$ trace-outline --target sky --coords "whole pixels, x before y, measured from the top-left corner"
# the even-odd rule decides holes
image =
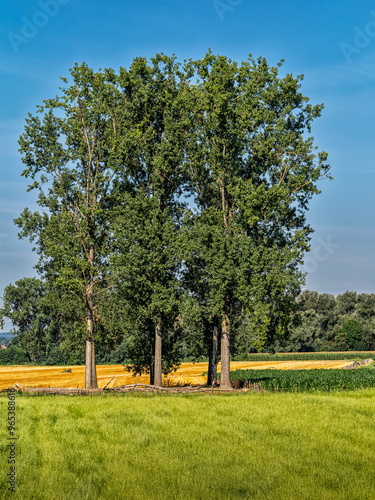
[[[6,285],[25,277],[35,276],[36,257],[29,242],[17,238],[18,229],[12,221],[26,207],[36,211],[36,194],[27,191],[28,181],[21,176],[23,166],[17,143],[28,113],[35,114],[36,106],[57,93],[61,82],[59,77],[68,75],[75,62],[85,62],[94,69],[128,67],[135,57],[142,56],[149,58],[159,52],[176,55],[179,61],[189,58],[202,58],[210,47],[213,52],[241,62],[251,54],[255,57],[264,56],[272,66],[285,59],[281,74],[305,75],[301,91],[315,104],[325,103],[322,115],[313,125],[312,134],[319,150],[328,152],[333,180],[320,181],[321,194],[311,200],[307,219],[315,230],[303,269],[307,272],[306,288],[336,295],[351,290],[361,293],[375,293],[375,238],[374,223],[375,201],[374,191],[375,171],[374,139],[375,103],[375,2],[364,0],[296,1],[212,0],[18,0],[2,2],[0,48],[0,297]],[[9,330],[10,324],[6,323],[3,330]]]

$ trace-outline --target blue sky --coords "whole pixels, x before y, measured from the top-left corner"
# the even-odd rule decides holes
[[[334,180],[321,182],[322,193],[311,202],[308,218],[315,230],[310,254],[306,256],[307,288],[337,294],[350,290],[375,293],[375,236],[374,225],[375,199],[373,195],[375,176],[374,138],[375,104],[375,3],[371,1],[278,1],[256,2],[252,0],[113,0],[16,0],[2,3],[0,57],[0,296],[6,285],[26,276],[33,276],[36,259],[28,242],[18,240],[13,220],[25,207],[36,208],[35,194],[26,192],[27,181],[20,177],[23,168],[17,145],[28,112],[34,113],[36,105],[58,93],[59,76],[66,76],[74,63],[84,61],[94,68],[129,66],[133,58],[139,56],[152,57],[156,52],[175,53],[179,60],[202,57],[209,47],[215,52],[242,62],[251,53],[255,57],[262,55],[273,65],[285,58],[283,73],[305,74],[302,90],[314,104],[325,102],[325,111],[312,130],[318,149],[328,151]]]

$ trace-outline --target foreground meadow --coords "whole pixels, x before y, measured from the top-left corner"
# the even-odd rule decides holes
[[[226,499],[247,498],[280,500],[301,499],[375,499],[375,435],[374,431],[375,389],[351,392],[324,394],[253,393],[226,395],[133,395],[80,397],[68,396],[17,396],[16,493],[7,492],[8,454],[6,428],[6,395],[0,396],[1,438],[0,497],[20,499],[131,499],[135,500],[196,499]]]
[[[10,387],[16,383],[29,387],[84,387],[85,366],[0,366],[0,390]],[[285,370],[330,368],[341,368],[351,363],[347,360],[330,360],[326,361],[261,361],[231,362],[231,370],[242,369],[269,369],[273,368]],[[98,386],[112,388],[121,385],[137,383],[149,383],[149,375],[144,375],[135,377],[124,369],[124,365],[103,365],[97,367]],[[208,371],[208,363],[182,363],[178,370],[163,379],[163,386],[196,385],[204,385],[208,379],[202,374]],[[221,367],[220,362],[218,368],[219,374]]]

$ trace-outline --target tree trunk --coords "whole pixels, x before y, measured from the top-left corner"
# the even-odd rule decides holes
[[[217,387],[217,366],[218,358],[217,360],[218,342],[218,329],[216,324],[213,329],[212,336],[210,344],[209,361],[207,384],[213,387]]]
[[[162,387],[162,337],[160,325],[156,325],[155,330],[155,355],[154,378],[154,385],[158,387]]]
[[[154,379],[155,381],[154,374],[154,358],[152,358],[152,362],[150,366],[150,385],[154,385]]]
[[[221,350],[221,377],[220,388],[225,389],[231,389],[230,376],[230,321],[228,315],[224,313],[222,320]]]
[[[150,385],[154,385],[154,380],[155,380],[154,376],[155,360],[155,341],[154,334],[150,334],[151,353],[150,362]]]
[[[91,374],[92,380],[92,388],[98,388],[97,375],[96,367],[95,350],[95,346],[94,339],[92,339],[91,359],[91,370],[92,376]]]
[[[93,277],[90,272],[90,279],[86,289],[87,318],[86,354],[85,375],[85,389],[94,389],[98,387],[97,383],[97,379],[95,357],[94,334],[93,311]],[[92,267],[94,263],[94,246],[90,244],[89,251],[89,262]]]
[[[93,335],[93,328],[92,311],[90,307],[88,307],[87,312],[87,326],[86,349],[86,353],[85,376],[85,389],[93,389],[98,387],[97,382],[96,368],[95,357],[95,349]]]
[[[230,322],[229,317],[225,312],[222,318],[221,347],[221,377],[220,388],[227,389],[231,389],[230,376]],[[222,209],[224,226],[225,230],[228,228],[227,214],[228,210],[228,202],[226,198],[225,181],[224,179],[221,179],[221,185]],[[224,145],[223,156],[223,165],[224,167],[225,147]]]
[[[209,355],[208,366],[207,381],[207,385],[211,385],[212,373],[212,366],[213,348],[213,340],[210,336],[209,341]]]
[[[98,387],[97,382],[96,370],[95,357],[95,352],[94,341],[90,339],[86,339],[86,355],[85,378],[85,389],[94,389]]]

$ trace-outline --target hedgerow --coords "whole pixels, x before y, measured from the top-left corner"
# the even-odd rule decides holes
[[[344,360],[360,360],[375,357],[375,352],[370,352],[348,351],[346,352],[326,352],[290,353],[282,353],[272,354],[264,353],[248,354],[245,356],[238,356],[233,358],[234,361],[300,361],[309,360],[313,361]]]

